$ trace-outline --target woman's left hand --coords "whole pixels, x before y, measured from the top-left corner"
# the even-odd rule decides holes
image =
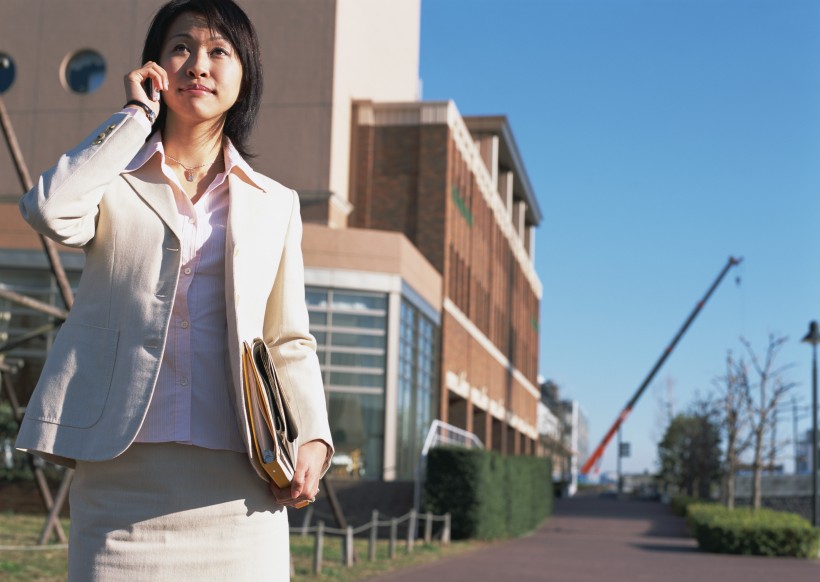
[[[322,440],[315,440],[301,445],[298,450],[297,462],[290,489],[280,489],[273,484],[269,485],[277,503],[293,507],[302,506],[305,502],[314,500],[319,489],[319,481],[329,448]]]

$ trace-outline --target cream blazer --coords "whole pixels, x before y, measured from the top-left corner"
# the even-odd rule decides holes
[[[75,460],[104,461],[121,454],[134,440],[146,414],[159,371],[180,269],[179,216],[170,186],[144,166],[136,173],[122,173],[147,139],[144,126],[123,112],[112,116],[78,146],[61,157],[56,166],[44,173],[20,203],[22,215],[36,230],[62,244],[83,249],[87,257],[73,308],[57,335],[24,416],[16,447],[71,467]],[[291,394],[300,422],[300,442],[322,439],[332,448],[324,393],[314,337],[309,332],[301,248],[302,227],[297,193],[258,173],[252,177],[262,190],[232,173],[229,177],[229,210],[226,243],[225,287],[229,362],[237,423],[250,456],[250,431],[242,396],[240,342],[262,336],[269,346],[283,386]]]

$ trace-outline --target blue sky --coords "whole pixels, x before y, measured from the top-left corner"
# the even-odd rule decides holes
[[[801,0],[422,0],[421,61],[424,100],[453,99],[463,115],[506,114],[510,122],[545,219],[537,232],[536,267],[542,282],[540,372],[560,384],[564,396],[578,399],[589,417],[591,448],[597,444],[731,255],[744,257],[743,264],[731,272],[684,337],[624,426],[624,440],[632,443],[632,457],[623,461],[625,471],[655,470],[656,443],[663,431],[663,411],[671,393],[674,409],[681,412],[697,394],[707,393],[722,370],[727,349],[740,350],[739,336],[745,336],[762,352],[770,333],[789,337],[779,362],[795,364],[787,377],[801,384],[793,392],[802,406],[810,402],[810,347],[800,343],[811,319],[820,319],[820,1]],[[791,437],[791,416],[782,415],[779,437]],[[601,469],[615,468],[614,446],[608,447]],[[792,447],[786,446],[780,458],[790,466]],[[800,429],[809,428],[809,419],[802,417]]]

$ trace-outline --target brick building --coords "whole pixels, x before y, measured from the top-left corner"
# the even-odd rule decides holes
[[[252,166],[296,189],[302,199],[308,309],[319,347],[337,453],[332,474],[355,479],[396,480],[412,479],[425,433],[435,417],[475,433],[489,447],[512,454],[537,454],[537,384],[540,283],[533,267],[534,231],[542,217],[506,118],[460,116],[454,103],[418,101],[419,0],[240,0],[259,30],[267,86],[251,148],[259,154]],[[34,177],[121,105],[121,75],[137,65],[144,31],[160,0],[0,0],[0,91]],[[4,145],[0,150],[0,284],[51,302],[59,300],[36,237],[21,220],[16,208],[20,187]],[[21,384],[30,386],[38,373],[51,338],[47,336],[11,352],[27,360]],[[14,338],[46,320],[22,306],[0,304],[13,315],[0,332]],[[61,257],[75,284],[82,270],[83,254],[63,249]]]
[[[463,119],[452,102],[354,103],[350,226],[402,232],[442,276],[441,366],[442,370],[439,417],[476,434],[489,447],[512,454],[534,454],[537,437],[536,404],[541,396],[537,384],[539,303],[542,288],[532,264],[533,232],[540,220],[540,212],[505,117],[478,117]]]

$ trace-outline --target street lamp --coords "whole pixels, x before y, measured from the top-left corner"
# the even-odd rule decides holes
[[[811,469],[812,471],[812,499],[811,503],[812,511],[812,525],[817,528],[820,523],[818,516],[817,496],[818,490],[817,478],[818,472],[818,460],[817,449],[818,445],[817,428],[818,397],[817,380],[817,346],[820,341],[820,332],[817,321],[811,321],[809,327],[809,332],[802,340],[802,342],[811,344],[813,352],[812,367],[812,441],[811,445],[812,457]]]

